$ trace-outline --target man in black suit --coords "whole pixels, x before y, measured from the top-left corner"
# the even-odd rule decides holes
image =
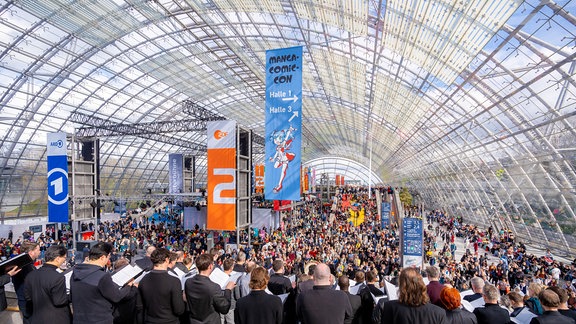
[[[475,314],[479,324],[508,324],[510,321],[510,317],[508,311],[498,305],[498,301],[500,297],[498,289],[492,285],[488,284],[483,287],[483,296],[485,303],[484,307],[480,307],[475,309],[473,313]]]
[[[30,323],[72,323],[72,314],[69,306],[70,300],[67,291],[64,275],[56,271],[66,260],[67,254],[67,250],[64,246],[58,245],[52,245],[45,251],[45,264],[36,271],[31,272],[26,278],[24,289],[25,297],[28,302],[27,308],[31,315],[29,319]]]
[[[544,314],[534,318],[533,317],[529,324],[572,324],[576,323],[575,320],[567,316],[561,314],[558,309],[561,303],[560,298],[557,293],[550,288],[543,290],[539,293],[538,297],[544,309]]]
[[[361,297],[357,295],[353,295],[349,293],[349,278],[345,275],[341,275],[338,280],[338,285],[341,291],[345,292],[348,298],[352,308],[353,318],[351,323],[356,324],[361,323]]]
[[[358,292],[361,298],[362,306],[362,323],[372,323],[372,316],[374,308],[374,299],[372,296],[378,297],[386,294],[378,288],[379,284],[379,280],[377,272],[374,270],[366,272],[366,277],[367,285]]]
[[[14,286],[15,291],[18,298],[18,304],[21,315],[23,320],[23,324],[29,324],[29,318],[30,314],[26,307],[27,305],[24,292],[25,288],[25,279],[31,272],[36,271],[36,266],[35,268],[34,263],[40,255],[40,248],[39,244],[34,242],[28,241],[24,241],[21,245],[21,253],[28,253],[33,262],[33,263],[27,265],[22,267],[22,270],[12,277],[12,282]]]
[[[154,266],[154,265],[150,257],[151,257],[152,252],[157,248],[154,246],[148,246],[146,249],[146,253],[144,257],[141,259],[135,261],[135,264],[139,266],[142,269],[147,272],[152,270]]]
[[[316,266],[314,277],[314,285],[312,290],[303,291],[297,298],[296,305],[296,313],[302,324],[327,323],[350,323],[353,317],[352,308],[346,294],[343,292],[331,289],[330,282],[330,268],[325,264],[321,263]]]
[[[273,261],[272,269],[273,267],[274,274],[271,275],[268,283],[268,287],[269,291],[275,295],[279,295],[287,293],[291,293],[293,289],[290,279],[284,276],[284,265],[283,260],[277,259]]]
[[[223,292],[218,284],[211,281],[209,277],[215,266],[212,255],[208,254],[202,254],[196,258],[196,264],[199,274],[186,281],[185,288],[186,300],[190,310],[190,324],[221,324],[220,314],[225,314],[229,311],[231,304],[231,291],[235,286],[235,282],[229,281]]]
[[[257,267],[251,272],[250,285],[251,292],[246,296],[241,298],[237,301],[234,313],[234,320],[235,324],[282,324],[283,307],[280,298],[276,296],[267,294],[265,291],[269,277],[267,271],[261,267]]]
[[[478,299],[482,298],[482,293],[485,283],[484,279],[483,279],[479,277],[473,277],[471,280],[471,287],[474,294],[463,297],[463,299],[469,302],[472,302]]]

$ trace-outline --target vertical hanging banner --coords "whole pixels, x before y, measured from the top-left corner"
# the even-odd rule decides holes
[[[68,223],[69,180],[68,177],[68,171],[66,133],[58,132],[60,133],[47,133],[47,158],[48,212],[48,222]]]
[[[389,225],[390,223],[390,219],[389,221],[390,215],[391,207],[390,203],[384,202],[382,203],[381,204],[381,228],[383,229]]]
[[[260,164],[256,164],[254,168],[255,188],[255,192],[258,193],[263,193],[264,187],[264,165]]]
[[[207,188],[208,201],[207,206],[207,229],[216,230],[236,230],[236,121],[225,120],[223,121],[215,121],[207,123],[208,134],[207,153],[207,165],[208,169]]]
[[[265,196],[267,200],[300,200],[301,150],[301,137],[302,131],[301,127],[302,89],[302,46],[271,50],[266,51],[266,92],[265,115],[265,135],[266,139],[265,148]]]
[[[423,264],[423,224],[422,219],[412,218],[403,218],[402,223],[402,267],[415,267],[422,268]]]
[[[184,186],[183,175],[183,154],[169,154],[169,194],[178,194],[183,193]]]

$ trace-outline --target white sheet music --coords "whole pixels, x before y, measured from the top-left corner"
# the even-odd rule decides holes
[[[530,322],[533,317],[537,317],[538,316],[529,311],[527,307],[526,307],[515,317],[511,317],[511,320],[515,323],[526,324],[530,323]]]
[[[276,295],[281,298],[282,303],[286,303],[284,302],[286,301],[289,294],[290,293],[286,293],[284,294]]]
[[[479,298],[471,302],[470,303],[474,308],[483,307],[485,304],[484,298]]]
[[[66,290],[69,295],[70,292],[71,277],[73,273],[73,268],[71,268],[67,271],[63,273],[65,278]]]
[[[376,305],[377,303],[378,305],[379,300],[380,300],[387,297],[387,295],[377,296],[375,296],[375,295],[371,293],[371,295]]]
[[[398,298],[398,287],[395,286],[387,281],[384,281],[387,294],[388,294],[389,300],[397,300]]]
[[[112,279],[114,283],[121,287],[123,286],[143,272],[143,269],[141,268],[137,265],[132,265],[128,264],[120,270],[113,275],[112,274]]]
[[[230,280],[230,276],[228,275],[218,268],[214,268],[212,272],[209,277],[211,281],[212,281],[217,284],[224,290],[227,284]]]

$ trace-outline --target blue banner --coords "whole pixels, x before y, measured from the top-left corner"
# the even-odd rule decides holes
[[[402,245],[403,267],[415,266],[422,267],[423,257],[423,220],[416,218],[403,218],[402,225]]]
[[[169,194],[178,194],[183,193],[183,154],[169,154]]]
[[[69,203],[69,193],[68,166],[66,150],[66,133],[47,133],[47,170],[48,218],[48,222],[61,223],[68,223]]]
[[[390,215],[391,207],[390,203],[384,202],[381,205],[381,228],[383,229],[390,224],[390,220],[389,219]]]
[[[301,152],[301,138],[302,130],[301,126],[302,90],[302,46],[289,48],[270,50],[266,51],[266,92],[265,115],[265,136],[266,140],[265,149],[265,181],[264,191],[266,200],[300,200]]]

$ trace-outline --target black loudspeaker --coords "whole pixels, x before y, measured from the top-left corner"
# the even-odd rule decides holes
[[[240,132],[239,155],[248,156],[249,152],[249,135],[251,135],[247,132]]]
[[[96,202],[92,201],[91,200],[90,205],[92,208],[96,208],[98,206]]]
[[[192,157],[184,157],[184,167],[186,170],[190,170],[192,167]]]
[[[82,142],[81,154],[84,161],[94,161],[94,142],[92,141],[88,141],[86,142]]]

